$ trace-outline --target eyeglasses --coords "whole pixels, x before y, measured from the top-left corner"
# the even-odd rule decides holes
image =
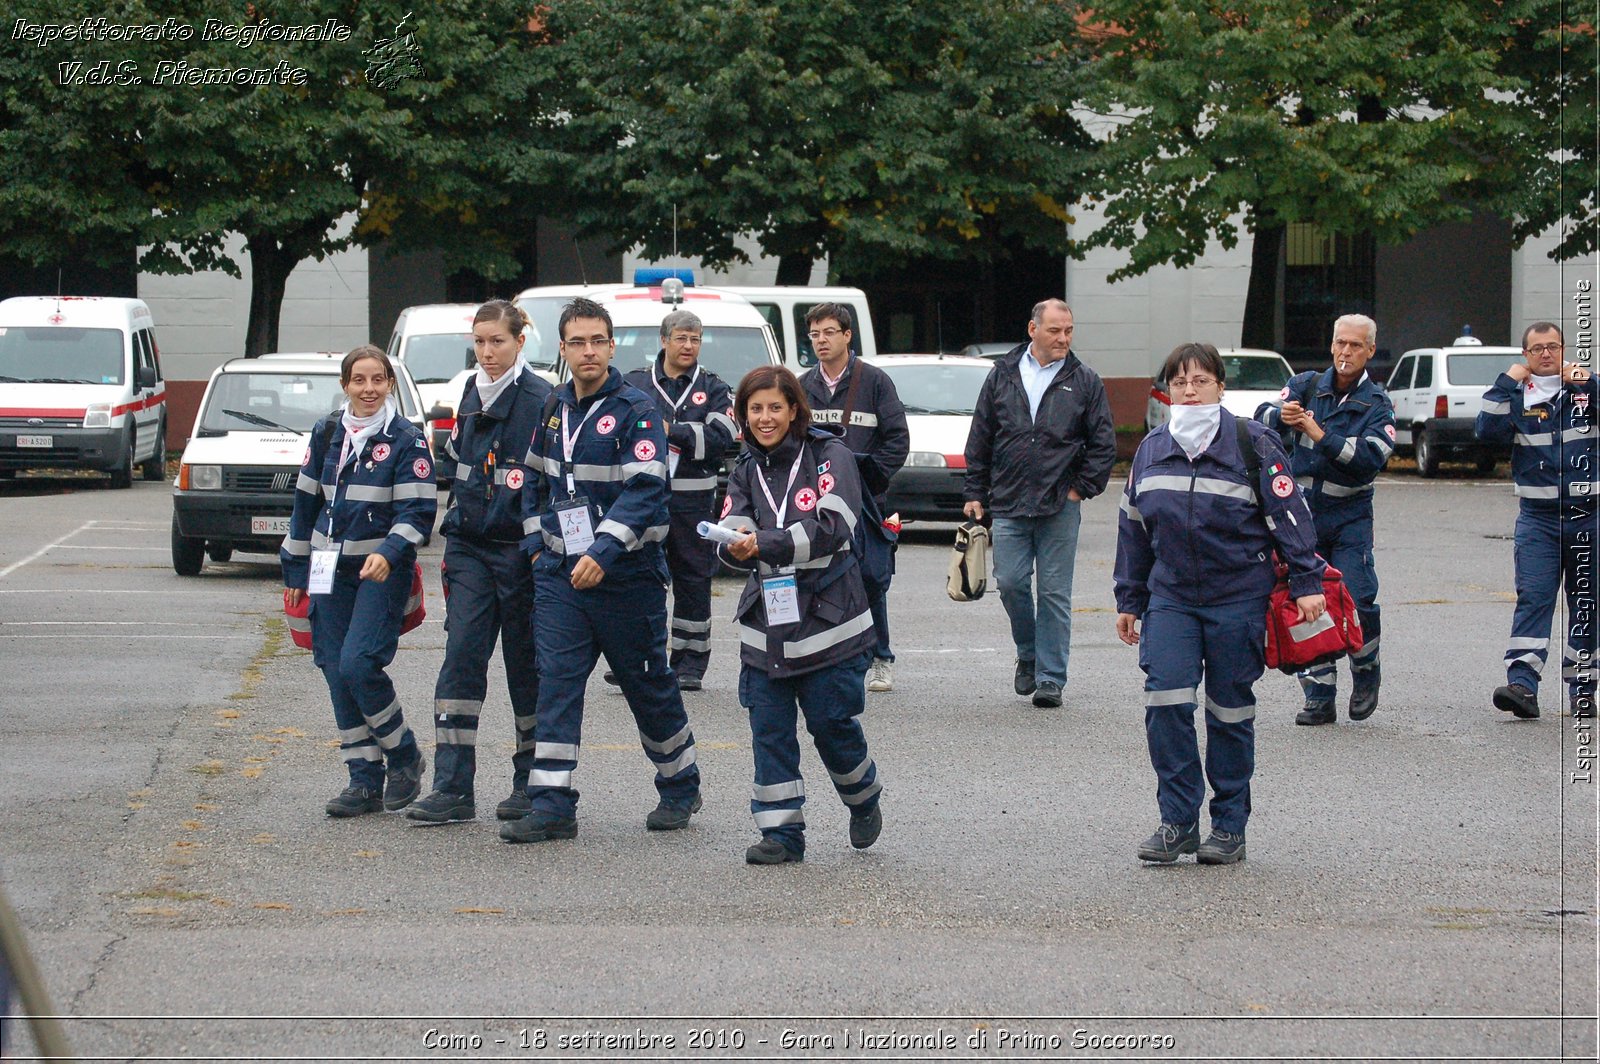
[[[669,342],[675,344],[692,344],[697,345],[701,343],[703,338],[702,334],[688,334],[674,334],[669,338]]]
[[[1565,349],[1562,343],[1546,343],[1527,348],[1528,353],[1535,356],[1542,356],[1559,353]]]
[[[1198,391],[1220,383],[1216,380],[1206,376],[1195,376],[1187,378],[1174,378],[1168,382],[1169,388],[1181,392],[1192,386]]]
[[[597,349],[603,349],[614,343],[611,337],[593,337],[586,339],[570,339],[560,341],[563,347],[580,351],[592,348]]]
[[[844,330],[836,328],[828,328],[820,330],[810,331],[806,335],[814,342],[820,340],[826,339],[830,340],[834,337],[840,335]]]

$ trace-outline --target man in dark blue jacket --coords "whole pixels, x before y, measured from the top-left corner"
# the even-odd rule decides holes
[[[1049,298],[1035,305],[1028,328],[1031,339],[997,360],[980,393],[966,444],[965,513],[976,521],[992,513],[995,578],[1010,622],[1017,655],[1013,689],[1043,709],[1061,706],[1070,650],[1072,585],[1082,502],[1101,494],[1107,486],[1116,451],[1112,414],[1101,378],[1072,352],[1074,318],[1066,302]],[[1037,566],[1038,612],[1032,592]]]
[[[632,710],[647,757],[655,766],[659,804],[645,819],[650,831],[685,828],[701,802],[695,743],[666,653],[666,570],[661,547],[668,528],[666,434],[650,397],[625,383],[610,363],[615,350],[610,316],[600,304],[579,297],[563,309],[558,326],[571,380],[556,390],[556,409],[535,434],[524,464],[542,473],[524,486],[524,548],[535,572],[535,637],[540,676],[534,758],[528,788],[531,810],[522,819],[502,825],[501,839],[522,843],[575,837],[577,793],[575,782],[586,684],[600,654],[604,653]]]
[[[732,398],[727,384],[699,363],[703,329],[700,317],[685,309],[667,314],[660,326],[662,346],[653,365],[630,371],[623,380],[653,398],[667,432],[670,485],[669,528],[665,549],[673,590],[670,662],[682,690],[701,690],[709,658],[711,628],[711,582],[717,566],[712,544],[698,535],[698,523],[715,520],[714,504],[721,462],[739,432],[731,414]]]
[[[1493,705],[1522,719],[1539,717],[1537,690],[1549,651],[1551,623],[1559,590],[1564,586],[1568,612],[1562,675],[1568,684],[1573,717],[1595,716],[1597,634],[1594,553],[1600,543],[1600,466],[1597,462],[1597,408],[1600,398],[1591,370],[1563,360],[1564,336],[1556,324],[1539,321],[1525,329],[1522,345],[1526,362],[1510,366],[1485,393],[1475,429],[1480,440],[1512,444],[1512,477],[1520,505],[1515,530],[1514,564],[1517,599],[1505,661],[1508,682],[1493,693]]]
[[[1376,324],[1370,317],[1350,313],[1335,320],[1331,350],[1334,365],[1324,371],[1312,371],[1294,376],[1275,403],[1261,404],[1255,418],[1278,432],[1291,456],[1292,470],[1315,518],[1318,554],[1340,571],[1357,606],[1364,641],[1362,648],[1351,655],[1352,691],[1348,709],[1351,721],[1367,720],[1377,708],[1380,682],[1378,581],[1373,558],[1373,482],[1392,454],[1395,435],[1393,406],[1383,387],[1368,377],[1365,367],[1375,351]],[[1298,725],[1322,725],[1336,722],[1337,670],[1333,661],[1298,674],[1307,701],[1295,719]]]

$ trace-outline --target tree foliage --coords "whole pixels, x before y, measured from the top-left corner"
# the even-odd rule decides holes
[[[1093,7],[1104,34],[1087,99],[1112,125],[1096,175],[1107,221],[1087,243],[1126,248],[1131,259],[1120,275],[1140,273],[1159,263],[1190,264],[1213,237],[1230,248],[1238,239],[1241,218],[1253,228],[1308,221],[1335,233],[1370,232],[1384,242],[1401,242],[1429,226],[1468,218],[1475,207],[1518,203],[1524,176],[1506,149],[1519,139],[1533,149],[1548,130],[1518,96],[1527,86],[1507,61],[1512,41],[1550,14],[1550,0],[1416,0],[1403,4],[1364,0],[1321,3],[1299,0],[1108,0]]]
[[[561,208],[587,233],[610,236],[660,257],[676,246],[717,266],[745,259],[735,237],[751,233],[764,254],[781,259],[780,279],[803,279],[819,255],[856,269],[924,257],[992,256],[998,240],[1061,248],[1086,139],[1070,112],[1078,70],[1072,5],[1010,0],[981,5],[957,0],[564,0],[548,8],[541,96],[551,104],[539,139],[551,148],[542,163],[557,168],[568,184]]]
[[[240,275],[225,243],[229,232],[242,235],[253,266],[247,354],[274,349],[285,280],[298,263],[387,235],[403,217],[421,217],[473,244],[483,207],[506,202],[514,185],[503,173],[526,129],[528,52],[534,45],[524,4],[451,2],[429,5],[406,20],[416,5],[398,0],[190,0],[184,3],[72,3],[21,5],[16,16],[40,24],[76,24],[99,16],[116,25],[189,26],[188,38],[56,41],[47,47],[10,47],[0,58],[0,148],[12,170],[0,190],[0,239],[11,253],[40,264],[72,249],[104,260],[135,235],[142,269],[161,273],[217,268]],[[211,19],[225,26],[309,27],[333,22],[350,30],[341,40],[280,40],[206,35]],[[386,84],[373,65],[377,41],[395,41],[400,23],[407,20],[417,63]],[[474,265],[487,274],[506,267],[510,240],[492,228]],[[189,71],[272,70],[267,84],[190,80]],[[75,83],[75,76],[102,63],[112,83]]]

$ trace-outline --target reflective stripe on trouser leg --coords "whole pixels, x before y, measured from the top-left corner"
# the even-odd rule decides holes
[[[1181,825],[1197,823],[1205,789],[1194,719],[1204,653],[1202,622],[1189,609],[1157,596],[1152,599],[1144,615],[1139,650],[1139,665],[1145,673],[1146,732],[1149,757],[1157,778],[1157,796],[1161,821]]]
[[[350,625],[339,653],[339,668],[366,721],[391,764],[407,764],[419,756],[415,738],[405,720],[392,682],[386,671],[396,652],[400,625],[410,590],[410,580],[397,578],[380,582],[362,580],[357,591]],[[410,571],[410,559],[396,570],[401,573]]]
[[[1196,608],[1202,625],[1206,703],[1206,733],[1205,772],[1212,791],[1210,810],[1212,827],[1235,833],[1244,831],[1250,812],[1250,784],[1254,767],[1254,723],[1256,704],[1252,686],[1265,672],[1265,601],[1251,601]]]
[[[1373,525],[1369,502],[1356,509],[1356,516],[1340,525],[1323,538],[1319,549],[1330,564],[1339,569],[1356,607],[1363,634],[1363,646],[1350,656],[1351,668],[1357,671],[1379,666],[1378,641],[1381,631],[1381,612],[1377,602],[1379,586],[1372,549]]]
[[[670,515],[666,556],[672,579],[672,598],[670,664],[674,672],[691,677],[703,677],[709,663],[711,624],[711,585],[716,566],[713,546],[697,534],[696,527],[699,520],[715,520],[708,494],[705,506],[693,509],[674,509]]]
[[[796,713],[797,689],[796,678],[772,679],[763,671],[741,662],[739,700],[749,713],[754,763],[754,783],[750,807],[756,828],[766,837],[775,838],[791,851],[804,853],[804,786],[801,778]]]
[[[666,590],[650,573],[612,575],[586,594],[585,607],[593,633],[631,709],[647,756],[657,769],[655,782],[662,799],[673,804],[688,804],[698,794],[700,777],[693,738],[675,675],[668,664],[666,652]],[[540,741],[544,739],[541,708]]]
[[[537,738],[527,788],[534,809],[565,817],[574,816],[579,793],[572,785],[581,739],[584,689],[599,652],[582,599],[593,591],[579,592],[570,586],[570,565],[537,573],[535,578],[539,615],[534,631],[540,672]]]
[[[393,690],[382,670],[392,658],[397,641],[400,614],[409,586],[404,587],[389,624],[384,624],[384,585],[358,579],[355,568],[346,566],[337,573],[330,594],[312,596],[310,615],[313,637],[313,656],[327,683],[351,784],[381,791],[383,781],[382,748],[361,708],[387,695],[387,701],[378,702],[379,711],[393,701]],[[396,712],[386,723],[385,736],[404,726]],[[401,733],[406,740],[411,737],[408,729]],[[409,748],[415,751],[414,739]]]
[[[1508,684],[1518,684],[1536,692],[1548,655],[1550,632],[1562,575],[1561,519],[1558,511],[1545,512],[1523,508],[1515,524],[1514,547],[1515,588],[1517,597],[1505,659]]]
[[[1593,713],[1597,674],[1597,660],[1596,571],[1596,542],[1600,540],[1600,525],[1591,511],[1586,514],[1566,513],[1562,523],[1562,558],[1566,608],[1566,628],[1563,646],[1563,676],[1567,683],[1572,704],[1569,710]]]
[[[515,544],[499,547],[494,557],[495,586],[499,596],[499,616],[501,648],[513,718],[516,747],[512,758],[514,786],[523,787],[533,764],[539,690],[539,673],[532,621],[534,610],[534,581],[526,558]]]
[[[866,674],[872,659],[870,651],[853,659],[794,677],[798,699],[809,732],[840,798],[854,815],[865,815],[878,805],[881,786],[875,762],[870,755],[859,717],[864,707]]]

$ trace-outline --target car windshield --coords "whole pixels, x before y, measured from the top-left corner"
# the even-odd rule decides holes
[[[972,415],[980,391],[991,367],[948,363],[919,363],[897,364],[879,364],[892,380],[907,414],[937,414]]]
[[[1515,356],[1499,353],[1494,354],[1480,353],[1452,353],[1447,356],[1447,376],[1451,385],[1488,387],[1516,360]]]
[[[1227,387],[1237,390],[1264,390],[1278,391],[1289,381],[1291,374],[1281,358],[1274,357],[1223,355],[1222,359],[1226,373]]]
[[[0,326],[0,375],[21,382],[120,384],[125,383],[124,333],[114,329]]]
[[[412,335],[406,341],[402,358],[414,381],[419,384],[447,383],[459,372],[474,365],[473,338],[470,333]]]
[[[542,297],[520,300],[516,304],[527,314],[530,323],[525,333],[525,341],[522,353],[525,360],[536,370],[556,371],[560,362],[560,354],[558,322],[562,310],[572,297]]]
[[[704,326],[700,363],[723,380],[731,389],[736,390],[745,373],[759,366],[771,364],[771,357],[762,330],[755,326]],[[638,368],[652,365],[660,348],[659,326],[623,326],[615,330],[616,346],[613,364],[623,374]]]
[[[198,426],[200,431],[211,433],[268,428],[259,421],[239,415],[247,414],[296,431],[308,431],[322,417],[342,404],[344,396],[337,373],[274,372],[253,370],[246,372],[231,372],[218,375],[209,395]]]

